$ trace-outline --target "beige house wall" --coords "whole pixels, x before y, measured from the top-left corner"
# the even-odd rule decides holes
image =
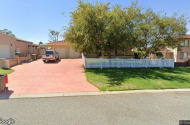
[[[164,57],[167,59],[174,59],[174,54],[172,53],[164,53]]]
[[[32,44],[32,42],[26,42],[18,40],[16,40],[15,45],[15,51],[17,51],[21,52],[21,56],[27,56],[28,53],[29,55],[29,48],[32,48],[30,47]]]
[[[38,49],[35,47],[30,47],[29,50],[29,54],[37,54],[38,56],[39,52],[39,49]]]
[[[45,53],[46,49],[39,49],[39,56],[41,56]]]
[[[52,50],[54,50],[59,53],[60,58],[80,58],[81,57],[81,53],[74,51],[71,46],[67,45],[46,45],[43,47],[49,48],[50,46]]]
[[[14,59],[15,51],[15,44],[16,38],[15,38],[12,36],[1,33],[0,34],[0,45],[8,45],[9,47],[10,59]]]
[[[169,59],[174,59],[174,52],[162,52],[162,53],[164,57],[162,58]],[[157,54],[150,54],[148,58],[151,59],[157,59],[159,58],[155,55]]]
[[[81,57],[81,53],[77,52],[70,46],[69,45],[67,52],[69,53],[68,56],[70,58],[80,58]]]
[[[176,62],[183,62],[188,61],[189,58],[190,60],[190,48],[188,47],[182,47],[180,51],[179,49],[177,52]],[[188,58],[186,59],[180,59],[180,54],[181,52],[188,53]]]

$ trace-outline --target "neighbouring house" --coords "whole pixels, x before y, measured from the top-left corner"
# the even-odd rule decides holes
[[[130,50],[132,49],[123,49],[123,51],[119,50],[112,51],[111,53],[111,57],[114,58],[134,58],[134,53],[135,51]],[[88,58],[94,57],[97,58],[98,57],[109,58],[107,53],[105,52],[100,52],[96,54],[87,52],[84,52],[84,55]]]
[[[161,49],[157,52],[161,52],[163,54],[163,58],[168,59],[174,59],[174,55],[175,53],[173,49],[167,48],[163,48]],[[155,55],[157,54],[152,54],[148,57],[151,59],[157,59],[159,58]]]
[[[181,49],[177,49],[177,48],[173,50],[174,54],[175,63],[176,62],[184,62],[188,61],[189,58],[190,60],[190,42],[189,44],[190,40],[190,35],[188,34],[186,35],[182,35],[177,37],[177,38],[184,39],[183,41],[182,39],[181,45]]]
[[[64,59],[65,58],[81,58],[81,56],[82,56],[80,52],[76,52],[72,47],[72,46],[67,43],[67,42],[63,40],[61,41],[51,42],[45,45],[42,46],[44,47],[55,50],[55,51],[59,53],[60,58]],[[134,52],[129,49],[128,50],[118,51],[114,51],[111,53],[112,57],[119,58],[119,57],[122,58],[133,58],[134,56]],[[97,58],[95,57],[100,57],[99,54],[95,53],[88,53],[84,52],[84,55],[87,57],[92,57]],[[107,58],[107,53],[103,53],[102,51],[101,56],[102,57]]]
[[[51,42],[45,45],[41,45],[44,47],[55,50],[59,55],[59,58],[63,59],[66,58],[79,58],[81,57],[81,53],[80,52],[76,52],[72,47],[71,45],[67,44],[67,42],[63,40],[61,41]]]
[[[24,40],[17,38],[14,37],[6,34],[0,33],[0,58],[10,59],[14,59],[15,57],[15,53],[19,52],[21,57],[27,56],[27,54],[39,54],[39,52],[38,45],[37,45],[32,42]]]
[[[160,50],[160,52],[162,52],[165,58],[170,59],[174,59],[176,63],[177,62],[187,62],[190,58],[190,34],[185,34],[187,35],[183,35],[175,37],[175,39],[182,39],[180,46],[181,44],[181,48],[180,49],[174,48],[176,49],[165,48]],[[155,55],[151,55],[151,58],[156,58]]]
[[[33,43],[28,41],[17,38],[16,37],[15,47],[15,51],[16,53],[20,53],[20,56],[27,56],[27,54],[31,54],[30,51],[31,46],[32,48]]]
[[[131,49],[123,49],[123,51],[121,50],[113,50],[111,53],[111,58],[134,58],[135,56],[134,57],[135,50]],[[102,58],[100,57],[105,58],[109,58],[107,53],[104,51],[100,51],[96,53],[92,52],[85,52],[83,53],[85,57],[90,58]]]
[[[32,42],[24,40],[17,38],[14,37],[6,34],[0,33],[0,67],[5,68],[9,68],[13,66],[22,63],[20,62],[25,62],[31,59],[30,55],[33,54],[37,54],[39,58],[44,52],[46,50],[42,48]]]
[[[8,35],[4,34],[0,32],[0,58],[13,59],[14,59],[15,53],[15,43],[16,41],[15,37]]]
[[[25,57],[28,55],[26,54],[35,54],[40,57],[42,56],[42,55],[45,51],[45,49],[44,48],[39,46],[40,45],[35,44],[32,42],[24,40],[17,38],[16,37],[15,50],[16,54],[18,51],[20,54],[20,56]]]
[[[163,54],[164,58],[169,59],[174,59],[174,53],[172,49],[166,48],[162,48],[162,50],[161,48],[159,52],[161,52]]]

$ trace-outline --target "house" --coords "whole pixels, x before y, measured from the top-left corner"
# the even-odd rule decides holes
[[[39,53],[37,48],[38,46],[32,42],[24,40],[17,38],[14,37],[6,34],[0,33],[0,58],[10,59],[14,59],[16,53],[20,53],[20,56],[25,57],[23,56],[27,56],[27,54],[37,54]]]
[[[6,34],[0,33],[0,67],[5,68],[9,68],[13,66],[22,63],[20,62],[25,62],[31,59],[30,54],[37,54],[39,58],[45,51],[45,49],[41,48],[37,45],[32,42],[17,38],[14,37]]]
[[[172,49],[166,48],[162,48],[162,50],[161,48],[159,52],[161,52],[163,54],[164,58],[169,59],[174,59],[174,53]]]
[[[113,50],[111,53],[111,57],[114,58],[134,58],[135,57],[134,52],[135,54],[135,50],[133,49],[131,49],[127,48],[129,49],[117,50]],[[96,53],[90,52],[84,52],[85,57],[90,58],[99,58],[100,57],[105,58],[109,58],[107,53],[104,51],[100,51]]]
[[[168,59],[174,59],[174,50],[169,48],[162,48],[158,51],[156,52],[161,52],[163,54],[163,58]],[[149,59],[157,59],[159,58],[155,55],[157,54],[150,54],[149,57]]]
[[[17,38],[16,37],[15,48],[15,53],[20,53],[20,56],[27,56],[27,54],[32,54],[28,52],[30,52],[30,50],[31,46],[32,48],[33,43],[28,41]]]
[[[177,48],[173,50],[174,54],[175,63],[176,62],[184,62],[188,61],[189,58],[190,60],[190,42],[189,44],[190,40],[190,35],[186,34],[188,35],[183,35],[176,37],[179,39],[180,38],[181,39],[185,39],[183,40],[182,40],[181,45],[181,49],[177,49]]]
[[[35,54],[39,56],[43,56],[42,55],[45,51],[45,49],[44,48],[40,48],[39,45],[35,44],[32,42],[17,38],[16,37],[15,49],[15,53],[20,53],[19,55],[22,57],[26,57],[28,53],[29,54]]]
[[[15,53],[15,45],[16,41],[15,37],[8,35],[4,34],[0,32],[0,58],[13,59],[14,59]]]
[[[51,42],[45,45],[42,46],[46,48],[52,49],[59,53],[60,58],[81,58],[82,54],[80,52],[76,52],[72,47],[72,46],[67,43],[67,42],[63,40],[61,41]],[[134,56],[134,51],[131,51],[131,49],[127,49],[129,50],[118,51],[114,51],[111,53],[112,57],[119,58],[119,57],[122,58],[133,58]],[[94,53],[88,53],[84,52],[84,55],[87,57],[98,57],[99,55],[100,54]],[[107,53],[101,53],[101,56],[105,58],[107,57]]]
[[[160,52],[162,52],[165,58],[170,59],[174,59],[176,63],[177,62],[187,62],[190,58],[190,34],[185,34],[187,35],[183,35],[175,37],[176,40],[176,38],[178,39],[182,39],[180,46],[181,44],[181,48],[180,49],[174,48],[176,49],[165,48],[160,50]],[[150,57],[154,58],[156,57],[152,56]]]
[[[61,41],[51,42],[45,45],[42,46],[44,47],[55,50],[55,51],[59,53],[59,58],[63,59],[66,58],[79,58],[81,57],[81,53],[80,52],[76,52],[72,47],[71,45],[67,44],[67,42],[63,40]]]

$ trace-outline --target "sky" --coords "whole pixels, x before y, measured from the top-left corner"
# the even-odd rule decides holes
[[[74,11],[78,5],[78,0],[0,0],[0,29],[8,29],[12,31],[16,36],[17,37],[25,40],[34,42],[35,43],[39,43],[39,41],[42,41],[43,43],[47,43],[49,38],[48,36],[49,30],[50,29],[62,32],[63,34],[63,27],[68,27],[68,23],[70,22],[71,18],[70,12]],[[190,0],[139,0],[139,2],[138,3],[143,5],[143,7],[148,8],[152,8],[154,11],[159,12],[157,11],[162,11],[166,12],[168,16],[170,16],[175,12],[177,12],[181,14],[183,13],[190,17]],[[131,2],[131,0],[98,0],[100,2],[109,2],[112,4],[110,5],[118,4],[124,6],[130,6]],[[97,0],[87,0],[90,2],[96,2]],[[190,31],[190,23],[188,23],[187,27]],[[63,40],[63,37],[60,37],[59,40]],[[65,12],[64,16],[62,13]],[[188,33],[190,33],[189,30]]]

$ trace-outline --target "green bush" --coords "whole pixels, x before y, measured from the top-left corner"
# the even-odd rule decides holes
[[[159,52],[157,52],[156,55],[159,59],[160,58],[164,57],[163,53]]]

